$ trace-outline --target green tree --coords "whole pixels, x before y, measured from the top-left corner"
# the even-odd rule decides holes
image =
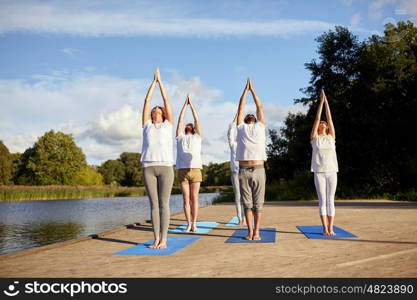
[[[116,184],[121,185],[124,180],[125,180],[126,174],[126,168],[124,164],[119,160],[108,160],[102,164],[99,168],[98,171],[102,174],[104,181],[105,184]]]
[[[51,130],[38,139],[34,146],[28,149],[22,154],[21,161],[21,167],[18,171],[18,178],[17,180],[19,184],[48,185],[56,184],[57,185],[71,185],[76,184],[76,178],[79,173],[86,165],[85,156],[82,151],[75,143],[72,136],[61,132],[55,132]]]
[[[401,22],[395,25],[387,24],[383,37],[375,35],[360,43],[357,38],[345,28],[338,27],[317,37],[319,58],[308,63],[306,67],[311,73],[310,85],[302,90],[306,97],[294,101],[309,106],[306,115],[288,115],[279,135],[271,136],[272,143],[269,147],[269,169],[285,168],[278,175],[283,178],[293,178],[309,169],[311,157],[311,147],[309,141],[309,136],[317,107],[320,90],[324,87],[330,105],[336,130],[339,167],[338,194],[344,197],[360,195],[380,195],[384,193],[393,193],[415,189],[417,180],[417,153],[413,146],[414,141],[410,136],[410,130],[414,129],[414,120],[417,110],[417,29],[412,22]]]
[[[127,152],[123,152],[120,156],[119,160],[124,164],[125,168],[125,178],[120,182],[124,186],[138,186],[142,185],[142,172],[140,160],[140,154],[138,153]]]
[[[103,176],[97,171],[95,167],[91,166],[84,166],[77,175],[74,182],[78,185],[102,185],[103,183]]]
[[[0,139],[0,185],[8,185],[12,183],[12,174],[13,168],[12,159],[10,153],[8,149]]]
[[[21,153],[11,153],[10,156],[11,156],[12,164],[12,177],[14,184],[17,184],[18,173],[20,168],[21,168],[22,163],[21,159],[22,155]]]
[[[206,186],[227,185],[231,185],[231,181],[230,176],[231,178],[230,162],[225,162],[223,163],[211,163],[208,165],[203,165],[203,180],[202,185]]]
[[[369,40],[364,49],[361,65],[363,71],[354,92],[356,96],[366,91],[366,104],[370,107],[367,113],[367,120],[361,124],[365,128],[369,128],[369,135],[373,144],[373,148],[380,151],[367,150],[372,154],[372,160],[367,160],[367,166],[370,171],[369,175],[365,177],[371,184],[370,190],[374,186],[378,189],[392,193],[417,188],[417,154],[410,133],[415,131],[415,118],[417,111],[417,27],[409,21],[396,24],[387,24],[383,36],[374,35]]]

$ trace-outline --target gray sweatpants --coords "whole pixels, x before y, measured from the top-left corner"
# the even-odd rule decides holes
[[[143,168],[143,177],[145,186],[150,202],[151,210],[151,214],[154,236],[155,239],[166,239],[170,220],[170,211],[169,202],[174,179],[174,171],[172,166],[151,166]]]
[[[251,210],[254,212],[260,212],[263,207],[265,195],[265,190],[266,178],[264,166],[260,166],[239,166],[239,178],[240,192],[243,203],[245,210]]]

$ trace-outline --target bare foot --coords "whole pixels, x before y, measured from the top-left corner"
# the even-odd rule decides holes
[[[184,229],[184,232],[190,232],[191,228],[191,224],[192,223],[188,224],[186,229]]]
[[[167,248],[167,245],[166,240],[161,240],[158,245],[157,248],[158,249],[163,249]]]
[[[196,222],[194,222],[191,228],[191,231],[196,232],[198,232],[198,228],[196,224]]]
[[[261,240],[260,233],[259,235],[259,230],[255,230],[255,232],[253,236],[252,240]]]
[[[246,223],[244,220],[243,220],[241,220],[238,225],[242,226],[247,224]]]
[[[333,228],[329,228],[328,231],[328,235],[332,236],[336,236],[335,231],[334,233]]]
[[[327,228],[323,228],[323,235],[327,236],[331,235],[330,234]]]
[[[252,240],[253,238],[253,233],[254,232],[250,231],[249,230],[248,235],[243,239],[248,240]]]
[[[159,244],[159,240],[155,240],[153,244],[147,247],[154,249],[157,248],[158,244]]]

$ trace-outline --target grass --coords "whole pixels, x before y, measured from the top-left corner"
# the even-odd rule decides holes
[[[145,187],[125,187],[103,186],[61,186],[57,185],[45,186],[28,186],[12,185],[10,186],[0,186],[0,202],[9,201],[43,200],[64,199],[75,199],[92,198],[113,197],[142,196],[146,195]],[[203,186],[200,190],[201,193],[206,193],[219,192],[231,190],[231,187],[224,186],[212,187]],[[180,187],[173,187],[172,194],[180,194],[181,192]]]
[[[313,200],[317,199],[316,192],[312,186],[303,182],[293,181],[281,181],[280,183],[268,184],[266,185],[265,196],[265,201],[281,201],[304,200]],[[214,203],[225,202],[235,202],[233,190],[229,191],[221,192],[220,196],[215,199]]]
[[[392,199],[395,200],[413,201],[417,201],[417,191],[413,189],[407,192],[403,192],[397,193],[393,195],[391,195]]]
[[[304,200],[317,200],[317,195],[313,185],[306,184],[294,181],[281,181],[283,182],[272,184],[266,184],[265,199],[267,201],[281,201]],[[336,194],[336,199],[381,199],[403,201],[417,201],[417,191],[413,190],[409,190],[411,191],[392,194],[390,193],[382,193],[379,195],[375,195],[353,194],[345,195],[341,198]],[[227,202],[235,202],[233,190],[230,190],[219,193],[221,194],[215,199],[214,203]]]
[[[9,201],[42,200],[65,199],[76,199],[91,198],[114,197],[143,196],[147,193],[144,187],[125,187],[103,186],[29,186],[11,185],[9,186],[0,186],[0,202]],[[283,181],[277,184],[267,184],[265,199],[269,201],[313,200],[317,199],[316,193],[312,185],[299,182],[286,182]],[[417,190],[411,190],[407,192],[392,194],[385,194],[369,196],[370,195],[350,195],[342,199],[383,199],[405,201],[417,201]],[[214,203],[225,202],[234,202],[234,194],[231,186],[201,186],[200,193],[221,193],[215,200]],[[181,190],[178,186],[174,186],[172,190],[172,194],[181,194]]]

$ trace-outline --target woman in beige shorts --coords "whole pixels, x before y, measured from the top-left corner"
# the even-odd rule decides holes
[[[199,200],[198,197],[202,179],[201,140],[202,142],[200,121],[196,111],[192,103],[189,95],[188,94],[186,100],[183,106],[179,117],[176,135],[177,149],[176,167],[178,171],[178,176],[183,196],[184,206],[184,212],[187,222],[187,228],[183,231],[187,232],[191,231],[195,232],[199,231],[196,224],[198,215]],[[184,133],[182,130],[185,113],[188,104],[190,106],[194,119],[194,123],[189,123],[185,125]]]

